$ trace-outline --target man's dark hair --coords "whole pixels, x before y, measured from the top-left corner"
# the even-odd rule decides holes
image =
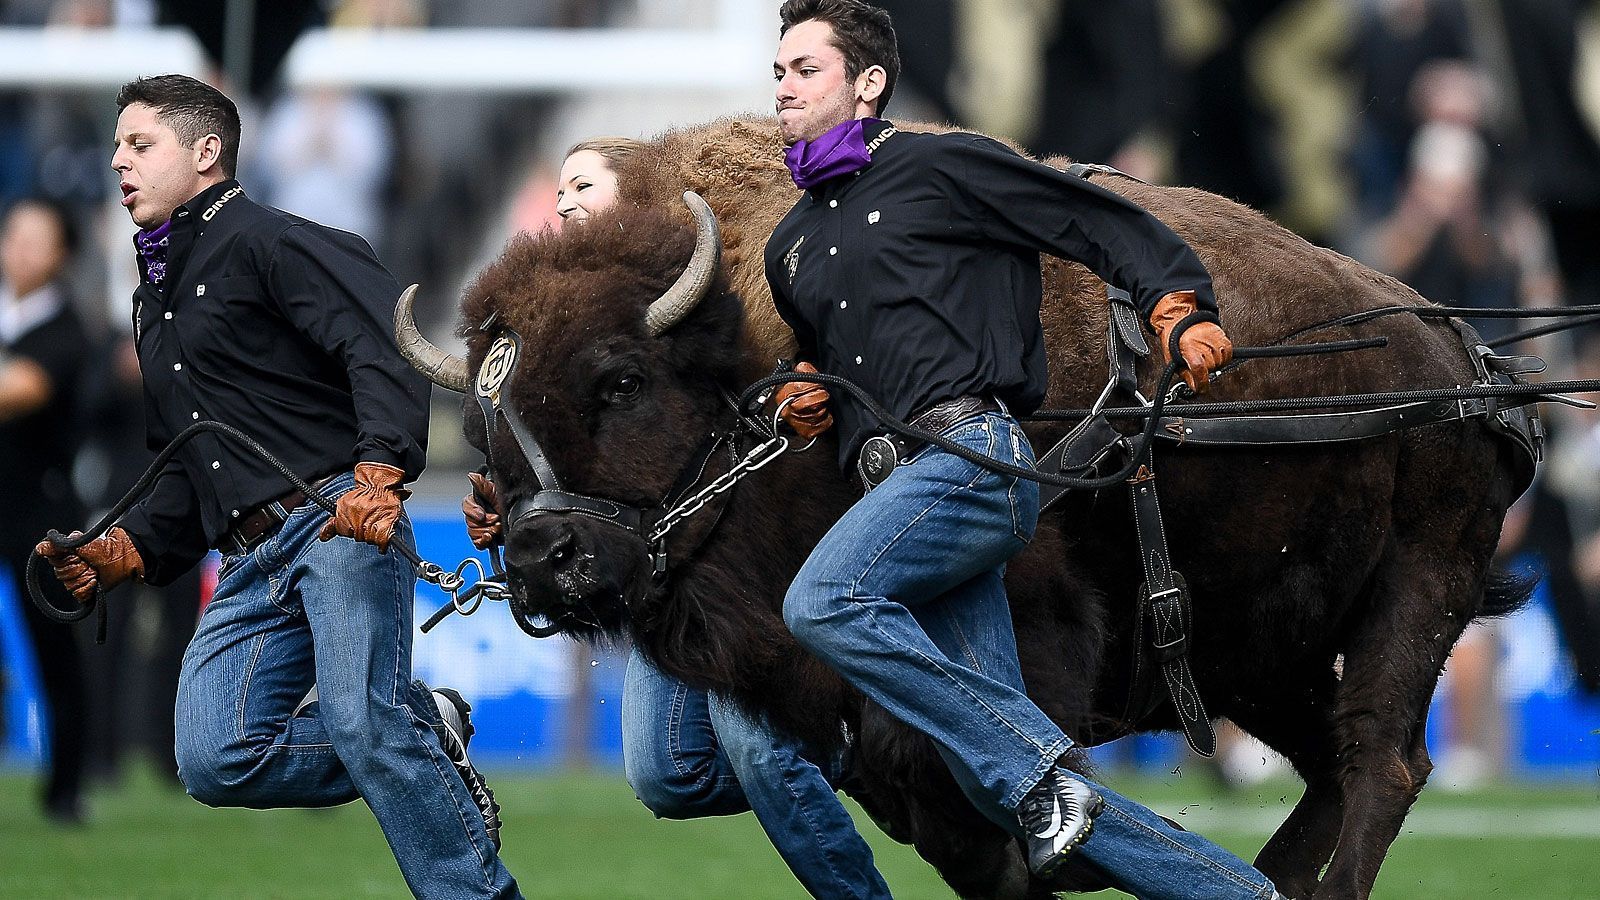
[[[164,124],[171,128],[182,143],[189,147],[209,134],[215,134],[222,140],[218,163],[224,175],[230,179],[235,175],[241,134],[240,117],[235,103],[215,88],[189,76],[172,74],[139,78],[122,86],[116,100],[119,114],[130,105],[137,103],[152,108]]]
[[[887,11],[858,0],[786,0],[779,11],[781,23],[780,36],[785,35],[792,27],[807,21],[816,20],[830,24],[833,34],[832,44],[843,54],[846,78],[852,81],[873,65],[881,66],[886,72],[884,89],[877,99],[876,112],[881,115],[886,108],[899,76],[901,67],[896,37],[890,16]]]

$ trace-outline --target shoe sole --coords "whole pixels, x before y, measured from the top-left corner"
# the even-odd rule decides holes
[[[442,749],[457,771],[484,820],[486,833],[497,851],[501,848],[500,832],[502,825],[499,819],[499,807],[487,782],[471,763],[467,753],[467,746],[476,730],[470,719],[471,706],[456,690],[449,688],[436,688],[431,691],[446,697],[454,707],[462,722],[462,733],[458,734],[447,723],[442,726],[451,739],[448,743],[441,741]],[[480,790],[489,808],[487,812],[477,801],[476,795]]]
[[[1088,820],[1078,836],[1032,874],[1040,880],[1050,880],[1068,860],[1074,852],[1084,844],[1092,833],[1095,819],[1104,809],[1104,800],[1097,794],[1088,811]]]

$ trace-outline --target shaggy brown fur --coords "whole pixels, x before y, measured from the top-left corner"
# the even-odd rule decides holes
[[[1173,554],[1196,595],[1191,665],[1213,715],[1230,718],[1288,757],[1308,784],[1305,795],[1256,861],[1289,897],[1364,897],[1429,767],[1421,731],[1440,665],[1469,619],[1510,602],[1511,592],[1492,589],[1489,563],[1505,510],[1521,486],[1505,446],[1477,423],[1437,425],[1359,443],[1238,450],[1161,448],[1155,457]],[[623,205],[562,236],[518,239],[467,294],[463,309],[472,365],[481,361],[490,337],[475,328],[493,310],[526,340],[515,403],[569,489],[645,506],[659,500],[703,437],[732,418],[717,395],[767,372],[794,340],[774,314],[761,266],[764,240],[794,201],[773,121],[724,121],[668,134],[620,168]],[[785,457],[670,535],[671,579],[652,591],[643,542],[609,525],[550,516],[513,531],[507,544],[525,602],[588,635],[628,631],[666,672],[727,693],[823,746],[836,742],[841,717],[859,734],[852,790],[891,836],[912,842],[963,896],[1032,897],[1083,882],[1031,883],[1011,840],[967,805],[929,742],[864,703],[791,641],[778,615],[785,586],[815,541],[858,493],[833,466],[831,436],[812,453]],[[1169,706],[1130,721],[1127,713],[1135,589],[1142,578],[1125,494],[1072,495],[1042,518],[1037,539],[1009,567],[1007,580],[1029,694],[1069,732],[1085,742],[1176,725]],[[1093,180],[1144,205],[1192,244],[1213,275],[1225,325],[1237,344],[1264,344],[1344,313],[1423,301],[1403,285],[1293,235],[1251,210],[1213,195],[1098,174]],[[1469,382],[1473,370],[1448,324],[1396,316],[1349,328],[1313,331],[1304,340],[1386,335],[1387,350],[1246,363],[1214,386],[1216,400],[1445,386]],[[1081,266],[1047,258],[1043,312],[1052,373],[1048,407],[1084,406],[1104,382],[1105,286]],[[693,239],[680,191],[697,190],[720,216],[724,240],[723,279],[697,311],[660,339],[644,332],[642,310],[682,269]],[[501,428],[494,445],[496,481],[513,497],[535,488]],[[1041,453],[1065,428],[1040,424],[1027,429]],[[615,386],[630,371],[647,383],[637,396],[620,397]],[[467,402],[467,436],[482,446],[482,416]],[[1154,364],[1141,372],[1149,392]]]

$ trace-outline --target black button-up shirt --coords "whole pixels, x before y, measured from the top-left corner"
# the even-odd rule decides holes
[[[312,479],[368,461],[398,466],[412,480],[423,470],[430,385],[400,355],[390,334],[399,287],[362,238],[254,203],[233,180],[207,189],[174,212],[165,280],[159,288],[143,278],[134,296],[135,335],[144,384],[148,444],[157,451],[197,420],[217,420],[244,431],[303,478]],[[207,433],[192,438],[162,472],[152,491],[120,520],[142,555],[150,583],[165,584],[195,564],[244,513],[293,489],[280,474],[225,437]]]
[[[794,330],[803,356],[825,372],[849,378],[901,420],[940,401],[973,394],[996,395],[1018,414],[1033,412],[1043,401],[1048,383],[1041,320],[1041,252],[1082,263],[1107,282],[1129,290],[1144,315],[1169,291],[1194,290],[1201,309],[1216,310],[1210,278],[1194,252],[1167,226],[1123,196],[1019,155],[995,140],[968,133],[933,134],[901,132],[888,122],[868,124],[865,134],[873,161],[858,174],[841,176],[807,192],[776,228],[765,249],[766,274],[778,312]],[[876,421],[842,391],[833,391],[833,405],[841,430],[841,462],[847,468]]]

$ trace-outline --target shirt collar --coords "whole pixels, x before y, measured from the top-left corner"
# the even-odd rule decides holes
[[[876,157],[880,148],[899,132],[897,126],[890,120],[866,117],[862,130],[862,137],[870,157]],[[854,182],[856,178],[873,168],[870,160],[865,166],[845,177],[836,178],[810,188],[805,192],[815,199],[821,199],[825,193],[835,192]]]
[[[173,214],[174,226],[187,225],[203,230],[205,224],[226,208],[228,202],[243,194],[243,190],[236,179],[228,179],[204,190],[176,209]]]
[[[20,298],[16,297],[10,285],[0,285],[0,344],[8,346],[56,315],[62,307],[62,296],[57,284],[51,282]]]

